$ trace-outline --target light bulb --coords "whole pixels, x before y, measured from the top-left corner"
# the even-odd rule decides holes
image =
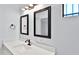
[[[33,7],[33,4],[29,4],[29,6]]]
[[[26,6],[25,8],[28,9],[30,7]]]
[[[26,9],[24,8],[20,9],[24,11]]]

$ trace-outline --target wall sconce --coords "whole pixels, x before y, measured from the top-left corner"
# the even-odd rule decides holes
[[[29,4],[27,5],[23,8],[22,9],[23,11],[28,10],[30,10],[34,8],[37,4]]]

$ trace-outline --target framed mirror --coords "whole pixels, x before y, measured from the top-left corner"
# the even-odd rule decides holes
[[[44,37],[47,38],[51,38],[51,6],[45,8],[34,12],[34,36]]]
[[[29,33],[29,15],[27,14],[28,15],[24,15],[20,17],[20,34],[28,35]]]

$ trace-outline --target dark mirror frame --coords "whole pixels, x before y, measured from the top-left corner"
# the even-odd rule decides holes
[[[29,35],[29,15],[27,14],[28,15],[24,15],[20,17],[20,34]],[[23,31],[22,26],[22,18],[25,18],[23,17],[27,17],[26,21],[27,19],[27,29],[26,27],[27,33],[22,33],[22,29]]]
[[[51,38],[51,6],[47,7],[43,9],[41,9],[39,10],[34,12],[34,36],[42,37],[47,38]],[[36,14],[41,12],[45,11],[48,10],[48,36],[36,34]]]
[[[64,4],[62,4],[62,17],[64,17]]]

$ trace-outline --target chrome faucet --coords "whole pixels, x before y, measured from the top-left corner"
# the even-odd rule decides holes
[[[24,41],[26,42],[24,43],[28,42],[28,44],[27,45],[31,46],[31,44],[30,39],[28,39]]]

